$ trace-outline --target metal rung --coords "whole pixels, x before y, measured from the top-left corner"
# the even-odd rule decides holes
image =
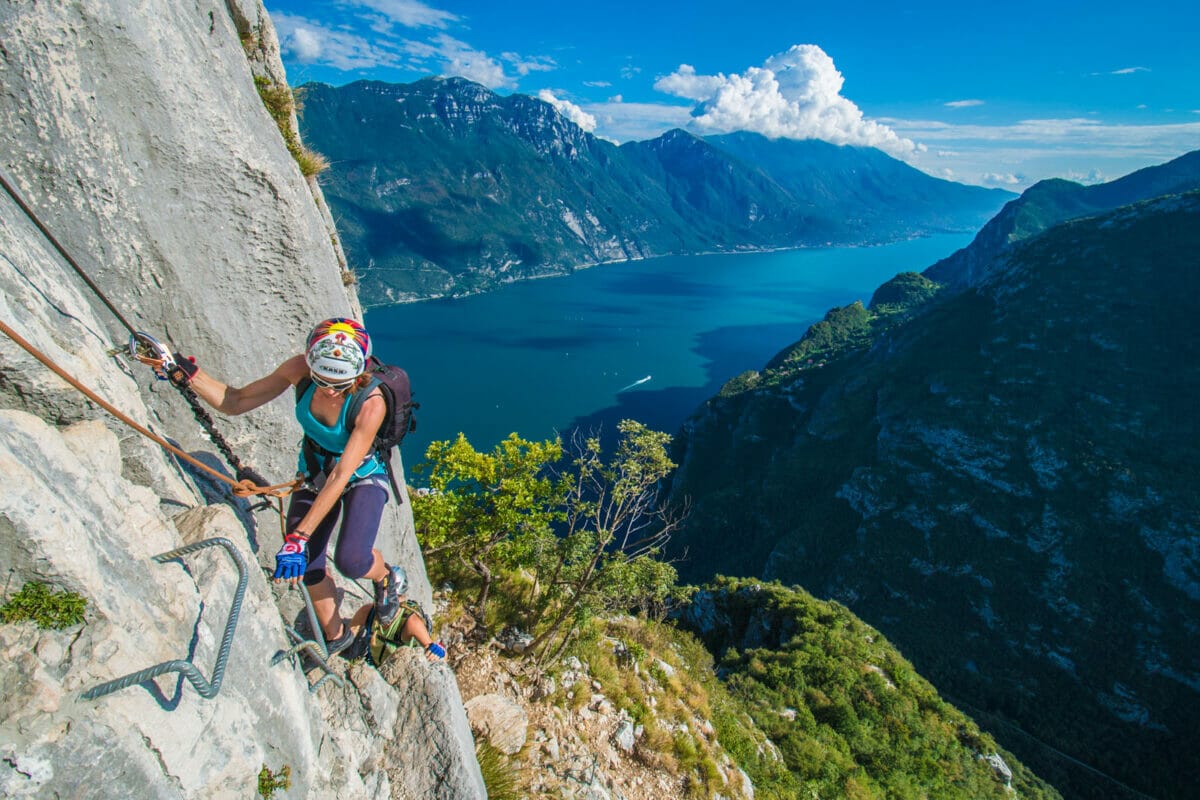
[[[305,603],[310,629],[313,633],[313,639],[306,639],[290,626],[285,626],[285,630],[295,643],[286,651],[277,652],[270,662],[273,667],[285,659],[291,659],[294,665],[298,663],[298,654],[302,651],[307,651],[325,673],[320,679],[309,685],[310,693],[314,692],[329,679],[341,688],[345,682],[335,674],[327,662],[328,652],[324,642],[324,637],[318,637],[317,632],[321,631],[307,585],[299,583]]]
[[[180,556],[216,545],[222,546],[233,560],[238,570],[238,583],[212,673],[212,682],[205,679],[196,666],[189,660],[171,660],[105,683],[88,690],[81,695],[85,699],[95,699],[124,688],[141,683],[168,672],[179,672],[190,681],[202,698],[211,699],[219,693],[227,660],[229,655],[248,580],[247,566],[241,554],[229,539],[222,537],[216,537],[169,551],[153,557],[154,562],[164,563]]]

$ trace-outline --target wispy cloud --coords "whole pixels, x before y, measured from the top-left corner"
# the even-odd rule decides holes
[[[404,50],[416,58],[436,63],[438,72],[444,75],[457,76],[474,81],[492,89],[501,88],[514,88],[517,82],[506,74],[502,65],[484,52],[476,50],[466,43],[443,33],[426,42],[412,41],[405,43]]]
[[[272,17],[280,42],[282,52],[303,64],[322,63],[347,72],[384,67],[397,67],[406,64],[402,51],[374,43],[366,38],[346,31],[330,29],[322,24],[303,17],[276,12]]]
[[[950,108],[963,108],[983,105],[985,101],[977,99],[962,99],[964,100],[959,100],[947,102],[943,105]]]
[[[283,55],[302,64],[326,66],[345,72],[355,72],[386,68],[463,77],[494,89],[515,89],[521,78],[535,72],[546,72],[559,68],[553,57],[507,52],[495,58],[454,35],[454,31],[463,28],[463,19],[458,15],[415,0],[334,0],[339,12],[337,24],[327,23],[276,11],[270,15],[279,34]]]
[[[555,70],[558,66],[554,59],[544,56],[524,57],[519,54],[511,52],[503,52],[500,57],[505,61],[513,66],[519,76],[525,76],[533,72],[546,72]]]
[[[959,125],[942,121],[893,119],[888,121],[900,134],[931,143],[930,152],[916,154],[912,160],[915,165],[937,175],[950,165],[960,180],[987,185],[1021,188],[1042,177],[1062,177],[1086,183],[1096,182],[1109,175],[1122,175],[1148,163],[1162,163],[1195,149],[1200,141],[1200,122],[1151,125],[1109,124],[1098,118],[1025,119],[1008,125]],[[1008,176],[1017,177],[1018,185],[1007,181]]]
[[[611,87],[612,83],[608,81],[604,81],[584,81],[583,84],[590,87],[597,88],[602,88]]]
[[[630,65],[626,65],[621,68],[620,73],[621,77],[628,80],[633,78],[642,72],[642,68]]]
[[[704,132],[744,130],[758,132],[768,136],[800,139],[815,138],[835,143],[873,146],[899,156],[905,156],[918,150],[913,141],[899,136],[885,125],[865,118],[858,106],[840,94],[844,80],[831,58],[817,45],[794,45],[788,51],[769,57],[761,67],[750,67],[740,74],[701,75],[686,63],[654,84],[656,90],[697,102],[691,113],[691,127]]]
[[[1012,141],[1045,143],[1051,145],[1118,147],[1155,147],[1166,148],[1179,154],[1195,148],[1200,139],[1200,121],[1153,125],[1109,124],[1094,118],[1046,118],[1022,120],[1008,125],[963,125],[931,120],[888,120],[896,129],[907,135],[934,142],[978,141],[983,142]]]
[[[668,129],[685,127],[690,119],[690,107],[661,104],[622,102],[619,95],[606,102],[585,104],[583,108],[597,120],[597,125],[604,138],[618,142],[640,141],[657,137]]]
[[[1131,67],[1114,70],[1109,74],[1116,75],[1124,75],[1133,74],[1141,72],[1151,72],[1149,68],[1138,66]]]
[[[1001,173],[986,173],[981,177],[985,184],[1008,187],[1015,186],[1021,184],[1023,179],[1011,173],[999,174]]]
[[[587,132],[595,131],[597,123],[596,118],[572,102],[558,98],[551,90],[543,89],[538,92],[537,97],[552,106],[561,114]]]
[[[434,8],[416,0],[338,0],[337,5],[345,9],[364,8],[377,12],[389,21],[411,28],[430,27],[444,29],[452,23],[459,21],[459,17],[453,13]]]
[[[1072,171],[1068,171],[1063,177],[1076,182],[1086,184],[1095,184],[1107,181],[1108,179],[1102,171],[1098,169],[1093,169],[1086,172]]]

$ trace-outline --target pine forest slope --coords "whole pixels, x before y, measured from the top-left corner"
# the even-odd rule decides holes
[[[676,616],[681,627],[698,635],[714,655],[726,702],[713,704],[718,731],[726,748],[737,755],[755,780],[756,797],[777,798],[814,797],[963,798],[978,800],[991,797],[1052,798],[1060,795],[1009,753],[998,750],[994,740],[963,713],[939,697],[936,691],[885,638],[838,603],[818,600],[802,590],[748,579],[720,578],[696,592]],[[771,749],[765,749],[736,725],[734,710],[746,715],[770,739]]]
[[[683,577],[699,581],[717,572],[776,578],[841,601],[889,636],[949,698],[991,716],[979,718],[1000,736],[1008,723],[1150,796],[1189,797],[1200,781],[1196,716],[1200,711],[1200,498],[1193,481],[1199,460],[1200,328],[1189,304],[1200,288],[1200,193],[1193,190],[1067,223],[1012,245],[968,289],[940,293],[928,278],[909,272],[881,288],[871,306],[837,309],[762,371],[740,375],[691,419],[680,439],[675,492],[692,495],[696,509],[680,542],[691,558],[679,564]],[[1113,796],[1115,783],[1073,766],[1021,735],[1000,739],[1067,796]]]

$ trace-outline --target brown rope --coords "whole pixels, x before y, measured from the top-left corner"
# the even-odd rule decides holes
[[[241,497],[264,495],[281,498],[291,493],[303,483],[300,479],[265,487],[260,487],[248,479],[236,481],[205,464],[133,420],[82,384],[18,334],[0,319],[0,330],[35,358],[80,392],[119,420],[156,443],[168,451],[222,482],[229,484],[234,495]],[[282,515],[282,501],[280,500],[280,512]]]

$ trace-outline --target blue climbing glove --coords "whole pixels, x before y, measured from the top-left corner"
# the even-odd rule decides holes
[[[286,535],[283,546],[275,555],[276,567],[273,577],[276,581],[281,580],[293,581],[302,578],[307,569],[309,559],[308,542],[308,537],[294,532]]]
[[[432,657],[430,661],[441,661],[445,659],[446,655],[446,650],[444,646],[437,642],[430,642],[425,649],[427,654]]]

